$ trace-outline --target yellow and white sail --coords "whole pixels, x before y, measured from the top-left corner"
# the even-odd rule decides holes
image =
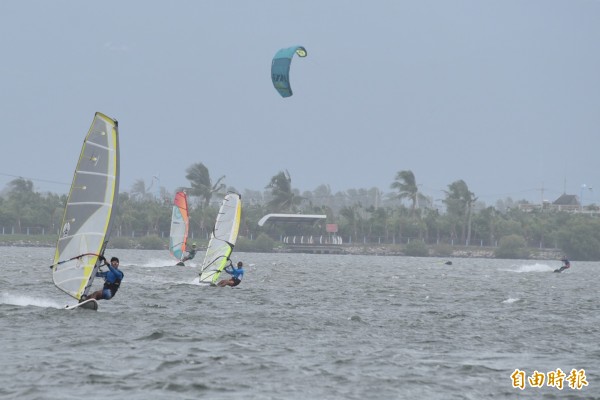
[[[76,299],[88,292],[99,264],[98,257],[103,254],[110,234],[111,224],[116,211],[119,183],[119,151],[118,122],[99,112],[95,116],[84,141],[65,208],[61,231],[58,239],[54,258],[53,277],[54,284],[60,289]],[[68,262],[62,261],[74,259]]]
[[[220,274],[227,264],[229,257],[233,250],[237,239],[241,217],[241,196],[236,193],[228,193],[223,200],[218,213],[213,231],[211,235],[203,263],[202,263],[199,281],[203,283],[216,284]]]

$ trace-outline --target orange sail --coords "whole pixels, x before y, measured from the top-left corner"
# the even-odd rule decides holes
[[[171,221],[170,238],[169,251],[177,260],[181,260],[186,250],[186,244],[188,236],[189,222],[187,196],[185,192],[181,191],[176,193],[174,201]]]

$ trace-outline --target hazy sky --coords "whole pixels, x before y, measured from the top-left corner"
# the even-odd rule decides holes
[[[579,196],[585,183],[584,203],[600,202],[600,0],[338,0],[90,1],[6,0],[0,2],[0,107],[3,153],[0,159],[0,189],[17,176],[33,179],[36,190],[67,193],[83,140],[97,110],[119,120],[121,147],[121,191],[129,191],[136,180],[143,179],[148,186],[156,174],[169,192],[188,184],[185,170],[194,163],[204,162],[214,179],[226,174],[225,183],[243,193],[244,189],[262,190],[279,170],[289,170],[293,187],[305,192],[327,183],[333,192],[376,187],[388,194],[397,171],[411,169],[425,194],[440,199],[450,183],[462,178],[479,199],[493,205],[497,198],[527,199],[539,203],[541,196],[552,201],[565,191]],[[293,97],[282,99],[270,83],[270,63],[277,49],[302,44],[309,54],[305,59],[294,58],[291,70]]]

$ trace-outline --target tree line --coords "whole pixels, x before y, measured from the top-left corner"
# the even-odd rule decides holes
[[[390,192],[384,193],[377,188],[349,190],[333,193],[325,183],[312,190],[301,192],[293,187],[291,175],[285,170],[276,173],[261,191],[246,189],[241,193],[236,188],[225,185],[225,175],[213,180],[205,164],[195,163],[185,171],[189,186],[175,189],[186,191],[189,199],[190,229],[197,238],[206,238],[211,232],[222,197],[229,190],[242,194],[243,208],[240,235],[246,238],[255,238],[264,233],[277,241],[284,236],[311,235],[326,235],[324,224],[307,225],[283,224],[258,227],[258,221],[265,215],[271,213],[325,214],[327,224],[337,224],[337,234],[347,243],[365,243],[404,244],[415,243],[469,246],[489,246],[513,250],[496,253],[505,257],[522,257],[524,247],[560,249],[566,256],[576,260],[600,260],[600,222],[595,214],[571,213],[540,209],[525,211],[518,206],[526,201],[513,201],[510,197],[492,207],[480,202],[464,180],[448,183],[441,206],[434,205],[432,200],[420,193],[413,171],[407,170],[399,171],[390,185]],[[58,233],[68,194],[42,193],[35,191],[32,180],[16,177],[0,193],[0,225],[5,233]],[[120,190],[113,235],[122,236],[153,235],[163,237],[169,233],[174,194],[161,187],[158,195],[152,193],[142,180],[137,180],[128,191]]]

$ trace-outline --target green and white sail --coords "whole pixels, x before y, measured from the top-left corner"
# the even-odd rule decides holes
[[[218,213],[213,231],[211,235],[203,263],[202,262],[200,277],[199,279],[200,283],[216,284],[220,274],[227,264],[236,242],[238,234],[241,217],[241,196],[236,193],[228,193],[223,200]]]
[[[116,211],[119,183],[119,151],[118,122],[101,113],[96,113],[91,126],[85,138],[78,162],[65,208],[61,231],[58,239],[54,258],[53,277],[54,284],[61,290],[78,300],[89,291],[99,265],[98,257],[103,254],[110,235],[111,225]],[[61,262],[72,258],[70,262]]]

